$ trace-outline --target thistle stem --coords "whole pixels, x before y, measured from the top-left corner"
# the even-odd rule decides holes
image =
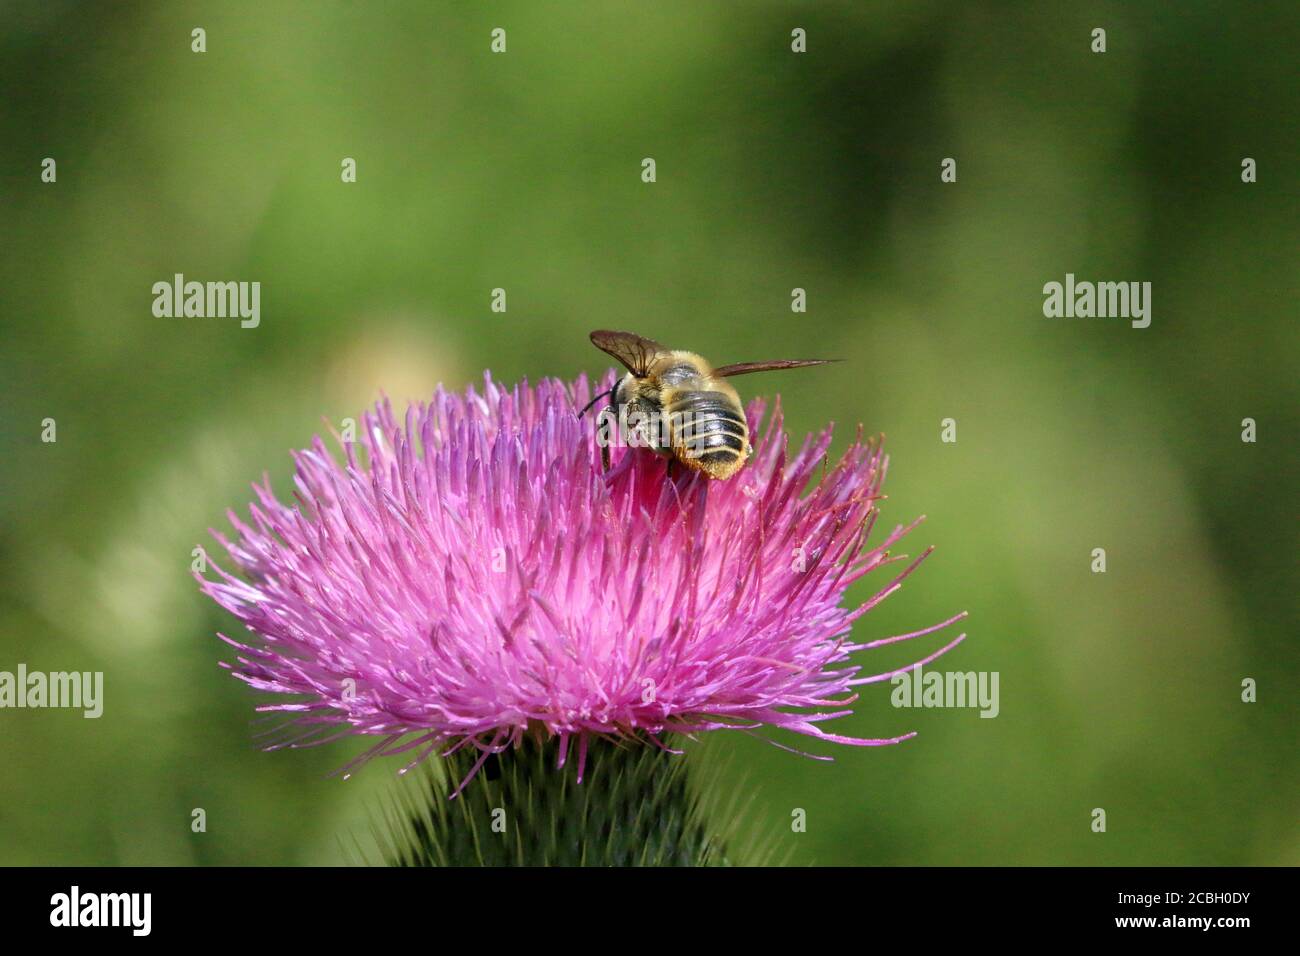
[[[578,784],[573,759],[557,770],[557,742],[526,741],[522,747],[491,756],[454,800],[449,798],[478,758],[473,752],[459,752],[441,762],[429,761],[427,771],[406,782],[397,804],[387,815],[387,834],[379,837],[385,863],[403,866],[688,866],[725,864],[721,842],[703,819],[698,796],[688,784],[685,758],[639,740],[616,743],[594,737],[589,743],[583,782]]]

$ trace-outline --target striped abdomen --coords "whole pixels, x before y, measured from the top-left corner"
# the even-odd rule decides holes
[[[697,379],[664,396],[664,410],[668,414],[672,430],[673,455],[684,464],[715,479],[725,479],[743,467],[750,453],[747,427],[743,410],[735,391],[727,384],[717,380]]]

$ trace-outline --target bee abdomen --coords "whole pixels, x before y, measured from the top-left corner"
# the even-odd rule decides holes
[[[748,432],[742,409],[724,393],[704,389],[676,393],[666,407],[674,426],[674,446],[686,459],[696,461],[705,466],[724,466],[743,460],[748,455]]]

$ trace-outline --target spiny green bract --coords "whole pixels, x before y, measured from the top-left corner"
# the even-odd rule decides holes
[[[556,743],[528,744],[490,758],[455,800],[447,799],[478,757],[462,751],[442,762],[428,761],[419,779],[402,788],[375,834],[384,863],[399,866],[690,866],[727,864],[720,837],[704,820],[699,797],[688,784],[684,758],[639,741],[616,743],[595,739],[590,745],[583,782],[577,783],[573,754],[565,768],[556,769]]]

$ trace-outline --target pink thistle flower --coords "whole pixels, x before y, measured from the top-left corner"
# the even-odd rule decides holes
[[[532,736],[557,738],[560,765],[576,743],[579,780],[591,736],[661,738],[665,733],[778,728],[836,743],[863,746],[897,743],[914,735],[867,740],[828,733],[820,724],[849,714],[857,686],[883,681],[909,668],[861,676],[852,653],[937,632],[964,617],[964,613],[922,630],[863,643],[849,642],[852,624],[897,589],[929,551],[889,575],[874,596],[854,609],[842,606],[846,589],[858,578],[904,560],[888,552],[913,526],[898,526],[868,548],[887,462],[879,443],[857,439],[819,482],[832,430],[810,437],[790,456],[779,406],[761,433],[762,401],[747,408],[755,450],[749,465],[728,481],[710,482],[695,473],[668,478],[662,458],[627,448],[608,473],[603,471],[593,423],[576,415],[592,396],[586,378],[503,388],[486,375],[483,389],[454,395],[439,388],[430,402],[410,406],[400,421],[386,399],[362,417],[359,441],[342,443],[343,461],[335,460],[320,437],[295,455],[295,507],[278,501],[264,477],[246,523],[228,511],[236,541],[214,531],[242,577],[212,564],[217,579],[198,577],[202,589],[255,635],[246,642],[219,635],[239,651],[235,664],[222,664],[253,688],[280,697],[257,709],[289,715],[289,736],[268,748],[317,744],[356,732],[381,738],[343,771],[375,755],[409,753],[409,769],[438,749],[477,748],[479,762]],[[917,663],[926,664],[962,641],[964,634]]]

